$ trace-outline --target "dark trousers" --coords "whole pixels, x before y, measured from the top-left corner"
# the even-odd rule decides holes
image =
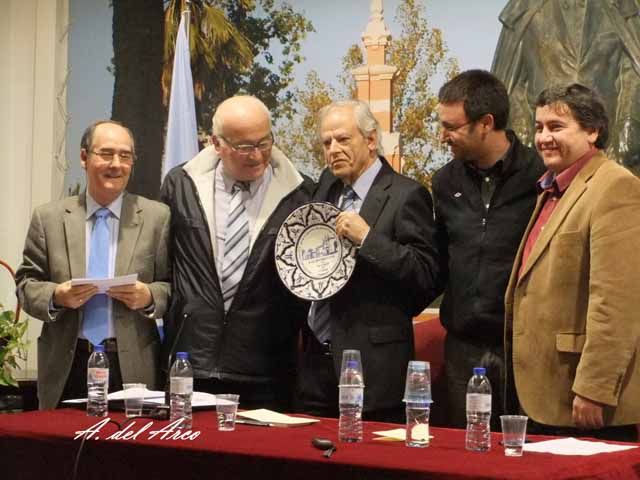
[[[256,383],[221,380],[214,378],[194,378],[194,390],[214,394],[239,394],[239,407],[242,409],[252,409],[265,408],[281,412],[291,411],[291,388],[283,383],[279,384],[273,383]]]
[[[79,338],[76,347],[75,354],[71,369],[64,388],[61,400],[83,398],[87,398],[87,364],[92,350],[89,343],[85,340]],[[122,378],[115,340],[109,340],[104,342],[110,345],[106,348],[106,352],[109,363],[109,393],[122,390]]]
[[[329,346],[320,344],[314,335],[309,330],[305,336],[305,343],[298,375],[296,394],[296,411],[314,416],[338,418],[339,414],[338,395],[338,379],[335,372],[333,354]],[[404,405],[397,408],[381,409],[363,412],[363,420],[396,423],[405,423]]]
[[[448,332],[445,341],[445,373],[447,382],[447,425],[456,428],[466,428],[466,393],[468,381],[473,374],[473,367],[484,367],[492,388],[492,402],[491,431],[501,431],[500,415],[504,414],[504,388],[505,378],[504,351],[503,347],[460,338]]]
[[[338,401],[338,383],[334,367],[333,355],[329,346],[320,344],[313,333],[307,331],[304,337],[304,347],[299,369],[296,392],[296,410],[310,415],[333,418],[337,418],[339,414]]]

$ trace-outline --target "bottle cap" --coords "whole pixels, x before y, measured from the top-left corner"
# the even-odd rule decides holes
[[[100,352],[104,353],[105,349],[104,345],[100,344],[93,346],[93,351],[96,352]]]
[[[356,360],[348,360],[346,363],[346,368],[351,369],[357,369],[358,367],[358,361]]]
[[[473,370],[473,374],[479,376],[484,376],[486,373],[486,369],[483,367],[475,367]]]
[[[176,359],[187,360],[188,360],[189,356],[188,352],[177,352],[176,355]]]
[[[430,369],[430,363],[426,361],[409,361],[408,368],[408,372],[425,372]]]

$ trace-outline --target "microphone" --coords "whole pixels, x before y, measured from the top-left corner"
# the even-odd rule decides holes
[[[168,409],[170,404],[170,371],[172,364],[172,359],[175,354],[175,351],[185,323],[189,317],[189,313],[184,313],[181,321],[179,325],[174,339],[171,345],[171,347],[168,353],[167,368],[166,370],[167,374],[165,385],[165,404],[160,406]]]

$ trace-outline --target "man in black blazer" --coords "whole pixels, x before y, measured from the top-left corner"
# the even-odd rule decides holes
[[[348,238],[358,246],[355,270],[347,285],[325,304],[318,302],[311,307],[307,325],[304,330],[304,347],[298,381],[298,398],[302,411],[316,415],[338,416],[338,381],[343,349],[358,349],[361,353],[364,372],[364,419],[403,422],[402,400],[407,364],[414,356],[412,318],[435,298],[434,280],[437,266],[433,237],[434,229],[432,203],[428,191],[421,185],[393,171],[381,154],[379,125],[366,103],[356,101],[344,101],[325,106],[319,113],[319,134],[327,165],[321,176],[313,200],[345,205],[345,197],[350,197],[353,203],[338,216],[336,227],[338,235]],[[318,310],[327,309],[325,328],[318,324]]]
[[[274,247],[278,230],[291,211],[309,200],[313,189],[313,182],[299,174],[287,157],[274,145],[270,114],[263,102],[254,97],[239,95],[227,99],[218,106],[213,119],[213,143],[188,162],[171,170],[165,179],[161,191],[161,199],[170,206],[172,217],[171,235],[174,294],[169,312],[165,317],[167,356],[179,351],[189,352],[194,372],[194,389],[215,394],[235,393],[240,395],[240,405],[245,409],[262,408],[289,410],[295,379],[294,373],[299,326],[304,320],[306,304],[297,300],[278,279],[274,257]],[[234,229],[233,224],[246,223],[242,228]],[[246,215],[245,223],[236,221]]]

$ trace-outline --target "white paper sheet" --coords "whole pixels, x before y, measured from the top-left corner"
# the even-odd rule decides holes
[[[122,400],[128,398],[135,397],[139,397],[139,392],[135,389],[130,389],[128,390],[122,390],[118,391],[108,394],[108,400]],[[160,398],[164,400],[165,392],[163,391],[154,391],[144,388],[144,396],[145,400]]]
[[[406,437],[406,428],[398,428],[396,429],[372,432],[374,435],[378,435],[380,437],[375,437],[374,440],[401,441],[405,441]],[[429,435],[430,439],[434,438],[433,435]]]
[[[215,395],[203,392],[193,392],[192,399],[192,407],[215,407],[216,403],[216,399]],[[164,404],[164,392],[162,392],[162,398],[145,398],[145,403],[148,403],[160,405]]]
[[[399,428],[397,429],[387,430],[383,431],[379,431],[373,432],[374,435],[378,435],[380,440],[386,440],[405,441],[406,437],[406,428]]]
[[[145,388],[145,401],[149,401],[159,399],[163,400],[159,403],[163,403],[165,393],[162,391],[152,391]],[[127,392],[127,390],[122,390],[108,394],[108,400],[122,400],[131,396],[134,392]],[[87,398],[80,398],[78,399],[73,399],[65,400],[61,403],[72,404],[86,403]]]
[[[557,439],[525,444],[523,450],[529,452],[550,453],[560,455],[579,455],[584,456],[628,450],[638,446],[633,446],[610,444],[605,442],[580,440],[572,437],[568,438]]]
[[[216,406],[216,400],[215,395],[202,392],[194,392],[192,398],[192,407],[201,407]],[[161,405],[164,404],[165,396],[165,391],[157,391],[145,390],[145,404]],[[122,390],[108,394],[108,400],[122,400],[132,394],[127,392],[127,390]],[[87,399],[85,397],[80,399],[73,399],[62,401],[66,404],[75,404],[86,403]]]
[[[270,426],[297,426],[308,425],[314,423],[319,422],[319,419],[296,417],[291,416],[266,409],[257,409],[255,410],[250,410],[239,412],[238,411],[237,416],[250,419]]]
[[[91,284],[96,286],[98,289],[98,293],[105,293],[109,288],[117,286],[135,284],[139,275],[136,273],[132,274],[115,277],[95,279],[87,278],[71,279],[71,286]]]

